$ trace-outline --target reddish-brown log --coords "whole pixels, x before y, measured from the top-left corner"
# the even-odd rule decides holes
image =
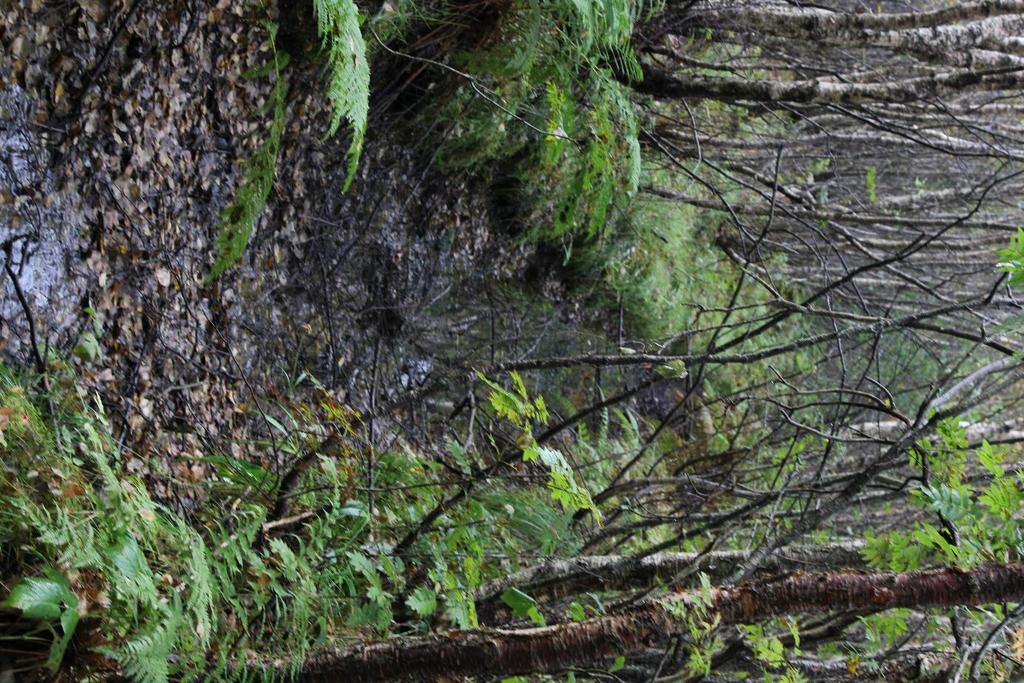
[[[337,681],[429,680],[441,676],[508,675],[562,670],[578,666],[593,666],[612,656],[640,651],[686,628],[674,614],[691,607],[697,598],[692,592],[684,592],[630,607],[615,614],[579,622],[532,629],[454,631],[444,635],[399,637],[346,649],[316,653],[303,665],[299,680],[308,682]],[[946,569],[898,573],[828,572],[794,574],[711,590],[712,610],[722,624],[753,623],[779,615],[847,610],[867,612],[899,607],[944,607],[1014,601],[1024,598],[1024,564],[982,566],[973,570]]]

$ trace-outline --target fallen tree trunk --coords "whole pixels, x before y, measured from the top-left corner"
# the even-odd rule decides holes
[[[508,675],[558,671],[580,666],[594,666],[610,657],[629,654],[661,642],[674,634],[687,632],[684,615],[705,599],[697,592],[680,592],[658,600],[632,606],[614,614],[579,622],[519,630],[482,629],[450,632],[443,635],[399,637],[346,649],[316,653],[303,664],[298,680],[312,683],[340,680],[382,681],[488,675]],[[753,581],[739,586],[711,589],[709,617],[724,625],[759,622],[780,615],[846,610],[868,612],[900,607],[928,608],[1016,601],[1024,597],[1024,564],[988,565],[971,570],[945,569],[899,573],[824,572],[793,574],[783,577]]]
[[[853,83],[822,79],[788,80],[750,80],[731,77],[673,76],[669,72],[652,67],[645,68],[643,79],[630,85],[637,92],[662,100],[670,100],[691,98],[716,100],[722,102],[752,102],[768,104],[864,104],[881,102],[895,104],[905,104],[968,92],[990,92],[1000,90],[1018,90],[1024,83],[1019,65],[985,70],[954,69],[882,82]]]
[[[592,590],[619,590],[652,588],[660,583],[677,585],[688,584],[687,578],[703,571],[713,583],[723,581],[749,557],[749,552],[724,550],[705,553],[662,553],[640,558],[624,556],[586,556],[568,559],[551,560],[508,575],[477,590],[477,612],[481,623],[495,624],[508,619],[512,613],[501,600],[502,591],[514,587],[525,592],[540,602],[546,602]],[[863,568],[864,564],[860,554],[863,543],[852,542],[821,545],[800,545],[787,547],[766,561],[759,571],[764,575],[809,569],[826,570]]]

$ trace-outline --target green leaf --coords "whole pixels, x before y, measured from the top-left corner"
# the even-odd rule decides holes
[[[526,426],[528,419],[534,417],[537,411],[529,401],[527,397],[520,397],[517,393],[510,392],[488,378],[481,373],[477,372],[477,377],[491,389],[488,398],[489,402],[499,417],[503,417],[520,426]],[[519,381],[517,389],[525,390],[521,377],[516,376]],[[512,378],[514,383],[516,378]]]
[[[800,648],[800,643],[799,622],[791,617],[786,619],[786,624],[793,639],[795,648]]]
[[[527,617],[534,623],[540,625],[545,625],[545,620],[537,608],[536,601],[530,596],[516,588],[512,587],[505,590],[501,596],[501,600],[512,609],[514,615],[518,617]]]
[[[449,438],[447,442],[447,448],[457,466],[463,474],[468,475],[472,472],[472,466],[467,456],[465,448],[453,439]]]
[[[913,531],[913,536],[921,545],[939,550],[949,558],[957,558],[957,548],[950,543],[935,526],[929,523],[925,523],[917,530]]]
[[[57,671],[78,624],[79,618],[77,610],[79,602],[77,595],[71,590],[67,578],[55,571],[49,570],[44,577],[31,577],[23,579],[12,590],[8,598],[1,605],[21,610],[24,616],[30,619],[45,621],[51,624],[59,623],[62,631],[61,637],[54,640],[47,658],[46,667],[53,672]]]
[[[389,605],[391,603],[392,595],[386,591],[383,590],[382,586],[375,583],[371,585],[367,591],[367,599],[377,604],[382,607]]]
[[[337,510],[339,515],[367,519],[369,516],[368,508],[365,502],[354,499],[349,499],[342,507]]]
[[[536,420],[541,423],[546,423],[549,418],[548,410],[545,402],[543,396],[538,396],[534,401],[534,412]]]
[[[536,460],[540,460],[549,470],[549,479],[547,483],[552,499],[562,504],[565,509],[571,512],[575,512],[582,509],[590,510],[597,520],[600,521],[600,514],[587,489],[577,483],[575,474],[563,455],[560,451],[535,444],[531,444],[524,448],[523,460],[527,462]]]
[[[108,556],[122,578],[137,584],[149,579],[152,575],[146,559],[134,537],[129,533],[125,533],[119,542],[108,549]]]
[[[657,367],[656,370],[659,375],[666,378],[676,378],[681,379],[686,377],[688,373],[685,362],[681,360],[676,360]]]
[[[1001,261],[997,265],[1000,270],[1011,274],[1010,285],[1018,285],[1024,282],[1024,229],[1018,228],[1017,235],[1011,239],[1009,248],[997,250],[997,254]]]
[[[536,607],[527,610],[527,616],[533,623],[537,625],[542,626],[546,625],[546,621],[544,617]]]
[[[459,628],[464,629],[476,628],[479,624],[473,600],[462,591],[455,591],[446,594],[446,602],[445,613]]]
[[[350,551],[348,555],[352,568],[357,572],[363,575],[365,578],[370,579],[377,577],[377,570],[375,565],[364,555],[354,551]]]
[[[867,170],[865,179],[867,192],[869,200],[873,203],[878,201],[877,190],[877,168],[874,166],[870,166]]]
[[[107,570],[113,588],[121,594],[153,607],[157,604],[158,596],[154,577],[143,552],[132,533],[124,532],[118,541],[107,547],[105,554],[110,564]]]
[[[625,657],[621,655],[615,658],[612,665],[608,670],[609,673],[614,673],[624,668],[625,662]]]
[[[932,509],[942,514],[952,523],[971,514],[974,504],[971,498],[971,491],[964,486],[953,486],[940,485],[933,488],[924,486],[922,490],[931,502]]]
[[[66,605],[77,606],[78,598],[70,589],[67,579],[51,569],[45,577],[33,577],[22,579],[14,588],[7,599],[3,602],[3,606],[19,609],[27,618],[53,622],[57,622]]]
[[[538,460],[541,454],[539,446],[534,443],[531,443],[524,448],[523,453],[523,462],[530,462]]]
[[[86,332],[81,335],[78,343],[73,350],[73,354],[87,363],[94,363],[100,359],[102,355],[102,351],[96,335],[91,332]]]
[[[62,630],[62,634],[61,638],[52,644],[47,660],[46,665],[49,670],[56,672],[60,667],[64,654],[74,635],[79,621],[79,616],[77,610],[77,606],[78,602],[76,597],[73,604],[69,604],[67,609],[61,614],[60,623]]]
[[[286,79],[279,74],[273,90],[274,114],[265,140],[247,161],[244,175],[236,191],[235,198],[221,213],[217,231],[215,261],[205,280],[210,282],[218,278],[240,259],[248,244],[257,220],[265,208],[275,180],[282,135],[285,127],[286,99],[288,87]]]
[[[858,618],[864,625],[869,641],[879,650],[892,646],[901,636],[907,632],[910,619],[910,610],[903,608],[897,608],[887,612]]]
[[[263,416],[263,419],[286,438],[290,437],[293,432],[272,415],[267,414]]]
[[[571,619],[576,622],[580,622],[586,620],[586,614],[582,605],[578,601],[573,601],[569,606],[568,611]]]
[[[240,78],[247,79],[266,77],[285,69],[290,62],[290,54],[286,52],[275,53],[273,58],[264,65],[244,71],[240,74]]]
[[[513,612],[515,616],[521,617],[525,616],[530,607],[536,607],[536,602],[532,597],[525,593],[514,587],[510,587],[501,594],[501,599]]]
[[[529,400],[528,393],[523,380],[521,376],[518,372],[512,371],[509,375],[516,393],[524,400]]]
[[[992,514],[1008,520],[1019,510],[1022,500],[1022,493],[1011,480],[1004,478],[996,480],[980,497],[980,502],[987,507]]]
[[[976,450],[979,460],[983,466],[987,470],[996,477],[1002,477],[1004,474],[1004,469],[1001,464],[1002,458],[1002,453],[995,450],[987,440],[983,440],[981,447]]]
[[[426,617],[431,615],[436,611],[437,603],[437,596],[435,591],[425,586],[418,586],[410,595],[405,602],[419,617]]]
[[[463,570],[466,582],[470,589],[475,589],[480,585],[481,579],[481,569],[480,562],[474,557],[470,556],[463,559]]]
[[[250,486],[257,488],[263,485],[271,475],[268,470],[255,464],[223,454],[205,456],[201,462],[211,465],[215,470],[218,477],[229,483],[241,486]]]

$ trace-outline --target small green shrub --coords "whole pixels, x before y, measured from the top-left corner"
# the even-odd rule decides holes
[[[118,458],[101,407],[88,407],[74,392],[70,375],[60,377],[53,396],[42,396],[8,369],[0,367],[0,412],[10,412],[17,418],[0,430],[6,444],[5,467],[0,474],[0,545],[9,548],[5,563],[23,578],[13,586],[5,604],[53,624],[54,637],[46,667],[56,672],[82,618],[104,614],[97,638],[106,644],[95,649],[120,664],[122,670],[140,682],[167,680],[169,650],[200,652],[207,646],[214,630],[213,588],[208,566],[209,554],[201,537],[172,513],[153,502],[141,482],[117,474]]]

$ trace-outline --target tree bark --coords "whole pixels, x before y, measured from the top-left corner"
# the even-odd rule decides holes
[[[991,0],[979,2],[956,3],[951,6],[930,11],[897,13],[860,13],[836,11],[818,7],[801,7],[790,4],[764,2],[752,5],[728,0],[703,3],[695,7],[686,6],[681,14],[679,6],[670,5],[658,20],[660,24],[667,27],[683,25],[693,20],[702,25],[726,26],[742,25],[745,30],[772,34],[780,30],[788,35],[798,33],[818,39],[831,37],[872,35],[881,32],[934,28],[1017,14],[1024,12],[1024,3],[1019,0]]]
[[[634,653],[687,630],[682,616],[695,608],[703,598],[697,592],[679,592],[657,601],[650,601],[628,607],[616,613],[579,622],[519,630],[482,629],[450,632],[444,635],[401,637],[341,650],[320,652],[307,659],[297,680],[311,683],[341,680],[375,681],[426,680],[442,676],[508,675],[558,671],[580,666],[591,666],[609,657]],[[982,566],[973,570],[945,569],[897,573],[826,572],[802,573],[751,582],[738,586],[712,589],[707,620],[716,619],[722,625],[758,622],[781,615],[842,610],[869,612],[900,607],[927,608],[1015,601],[1024,598],[1024,564]]]
[[[706,573],[713,582],[725,580],[738,564],[750,555],[745,551],[729,550],[706,553],[661,553],[641,558],[622,556],[590,556],[549,561],[506,576],[483,587],[477,593],[477,613],[482,623],[494,624],[511,617],[511,612],[499,598],[504,590],[515,586],[541,603],[594,590],[618,590],[650,588],[661,583],[680,583],[700,572]],[[812,568],[818,569],[861,568],[865,565],[860,554],[863,544],[851,542],[822,545],[798,545],[782,549],[779,554],[769,559],[759,570],[762,575]]]
[[[1024,68],[1017,66],[1011,68],[984,70],[961,69],[881,83],[844,83],[832,80],[814,79],[789,81],[751,80],[730,77],[674,76],[652,67],[645,67],[643,81],[630,84],[637,92],[661,99],[700,98],[726,102],[747,101],[772,104],[784,103],[797,104],[859,104],[875,102],[906,103],[968,91],[983,92],[1020,88],[1024,82]]]

